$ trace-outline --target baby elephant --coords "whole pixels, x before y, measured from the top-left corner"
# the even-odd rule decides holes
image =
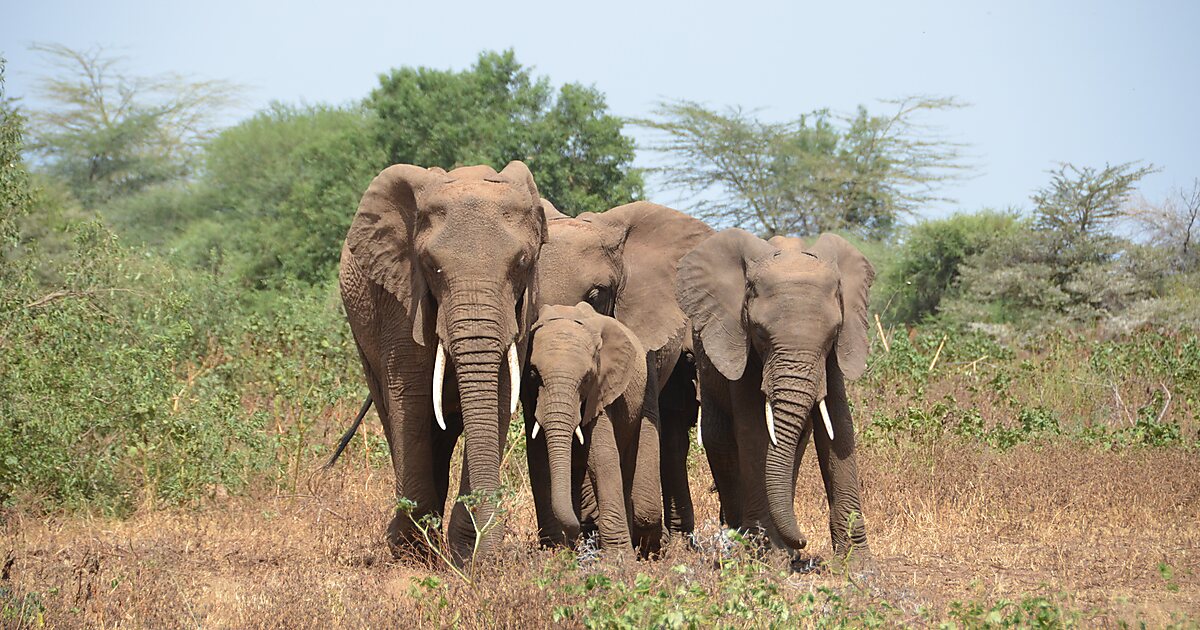
[[[525,388],[526,423],[531,479],[543,544],[574,544],[582,527],[598,530],[601,546],[621,552],[636,544],[643,556],[657,551],[661,542],[662,506],[659,471],[657,399],[647,380],[647,354],[637,337],[616,319],[598,314],[588,303],[581,302],[575,306],[543,306],[532,329],[529,364]]]

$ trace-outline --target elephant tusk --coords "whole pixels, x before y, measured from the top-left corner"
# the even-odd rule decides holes
[[[699,448],[703,448],[702,433],[702,426],[701,422],[702,418],[702,409],[698,408],[697,413],[696,428],[697,426],[696,439],[696,443]]]
[[[769,399],[765,403],[765,409],[766,423],[770,439],[773,445],[778,445],[775,430],[775,426],[772,408]]]
[[[530,439],[536,439],[537,436],[540,430],[540,424],[535,420],[533,424],[533,428],[530,434]]]
[[[508,364],[510,383],[510,416],[516,412],[519,397],[520,377],[520,370],[517,350],[514,342],[510,347],[508,351]]]
[[[824,424],[825,428],[830,440],[834,440],[834,433],[830,416],[824,399],[821,399],[819,403],[819,408]]]
[[[433,376],[433,399],[434,413],[437,423],[442,430],[447,429],[443,414],[442,403],[444,374],[445,372],[445,350],[443,344],[439,341],[436,352]]]
[[[577,426],[575,430],[575,435],[582,446],[584,443],[584,437],[581,428]]]

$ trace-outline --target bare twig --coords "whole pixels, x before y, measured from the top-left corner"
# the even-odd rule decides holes
[[[1165,384],[1160,382],[1160,384],[1166,396],[1164,405],[1156,421],[1156,424],[1161,424],[1170,406],[1172,399],[1172,394]]]
[[[1125,404],[1115,383],[1109,383],[1116,401],[1119,408],[1131,426],[1136,424],[1135,420]]]
[[[885,352],[890,353],[890,345],[882,327],[879,315],[875,313],[874,317],[877,328],[880,338],[885,350]]]
[[[976,367],[979,363],[989,358],[989,355],[984,355],[969,363],[969,368],[973,376],[974,372],[975,374]]]
[[[934,368],[939,358],[944,345],[948,338],[948,334],[944,334],[932,360],[928,368],[928,371],[931,372]]]
[[[119,292],[140,294],[140,292],[131,289],[119,288],[106,288],[102,289],[94,289],[78,291],[70,290],[65,290],[55,291],[48,294],[21,307],[30,310],[45,306],[59,299],[75,297],[88,297],[105,293],[110,293]]]

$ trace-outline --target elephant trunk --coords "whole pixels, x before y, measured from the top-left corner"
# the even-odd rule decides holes
[[[569,398],[561,394],[540,398],[545,401],[545,411],[539,419],[544,428],[550,471],[552,512],[560,525],[567,540],[573,542],[579,534],[580,524],[574,508],[571,483],[573,474],[572,445],[579,422],[578,406],[575,395]],[[577,390],[571,389],[572,395]]]
[[[451,521],[451,539],[457,562],[462,563],[477,554],[487,554],[497,537],[495,533],[495,496],[499,486],[499,468],[501,456],[501,436],[510,416],[507,401],[501,409],[501,374],[512,335],[503,330],[498,309],[479,303],[448,309],[447,346],[455,368],[460,396],[465,443],[464,462],[471,492],[476,494],[468,507],[474,519],[456,518]],[[476,528],[484,530],[482,537]]]
[[[765,468],[765,482],[769,511],[777,533],[784,543],[790,548],[799,549],[806,545],[806,539],[799,531],[794,511],[795,476],[798,451],[810,413],[816,401],[816,388],[814,382],[800,376],[788,376],[773,380],[773,386],[768,390],[765,413],[769,422],[773,418],[773,431],[775,439],[768,446]]]

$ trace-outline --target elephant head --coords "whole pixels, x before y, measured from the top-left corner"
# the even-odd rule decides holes
[[[833,426],[824,400],[828,389],[843,387],[843,378],[856,379],[864,372],[868,347],[867,326],[868,295],[875,271],[863,255],[843,238],[826,233],[807,249],[801,240],[777,237],[767,242],[741,229],[729,229],[712,236],[680,261],[677,291],[683,310],[691,317],[696,336],[713,367],[729,381],[741,380],[752,356],[761,368],[761,391],[765,398],[764,416],[769,439],[765,461],[765,487],[771,519],[784,542],[794,549],[804,545],[794,514],[794,465],[800,440],[817,408],[829,438],[834,441]],[[850,426],[847,418],[837,426]]]
[[[472,489],[494,494],[499,485],[500,423],[506,423],[515,407],[520,364],[517,352],[532,322],[530,311],[536,295],[535,265],[546,236],[546,223],[534,179],[525,164],[515,160],[498,173],[488,166],[463,167],[450,171],[399,164],[387,168],[374,179],[363,197],[347,237],[347,246],[370,279],[398,299],[408,320],[397,325],[399,331],[410,325],[415,351],[391,358],[407,366],[427,364],[433,355],[432,400],[437,423],[446,429],[442,411],[443,379],[447,364],[455,369],[463,417],[466,463]],[[484,502],[485,519],[490,516],[491,502]]]
[[[687,319],[673,299],[677,261],[712,233],[712,229],[699,220],[665,206],[639,200],[601,213],[584,213],[574,218],[566,217],[547,203],[544,208],[548,221],[549,236],[539,264],[540,303],[566,305],[588,302],[598,313],[617,318],[634,333],[647,350],[657,350],[684,332]]]
[[[537,388],[538,393],[531,439],[536,439],[539,432],[544,433],[549,458],[552,510],[568,539],[573,540],[578,534],[580,526],[573,507],[571,483],[572,465],[572,439],[584,444],[584,428],[593,423],[604,409],[622,395],[640,372],[644,383],[645,352],[636,337],[623,325],[611,318],[600,315],[586,302],[573,306],[543,306],[532,329],[529,364],[530,386]],[[616,475],[620,474],[619,461],[603,467]]]

